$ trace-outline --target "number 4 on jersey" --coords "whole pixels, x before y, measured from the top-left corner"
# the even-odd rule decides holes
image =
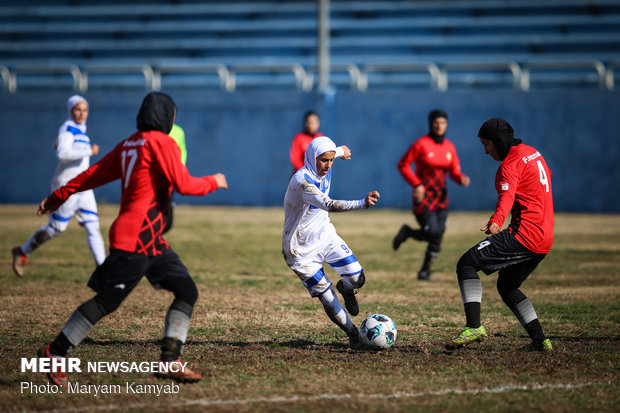
[[[539,172],[539,176],[541,184],[546,187],[546,191],[544,192],[549,192],[549,183],[547,175],[543,165],[541,161],[539,159],[537,162]]]

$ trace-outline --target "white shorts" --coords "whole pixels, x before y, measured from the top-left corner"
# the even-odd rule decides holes
[[[70,196],[57,210],[50,214],[49,219],[50,226],[57,232],[64,232],[73,216],[75,215],[80,225],[83,225],[89,222],[99,222],[96,200],[92,189],[87,191],[76,193]]]
[[[341,277],[353,276],[362,273],[362,267],[347,245],[344,240],[334,233],[324,247],[316,255],[308,257],[296,257],[284,256],[288,265],[297,275],[309,292],[312,297],[319,296],[332,286],[332,284],[323,271],[323,263],[328,263]]]

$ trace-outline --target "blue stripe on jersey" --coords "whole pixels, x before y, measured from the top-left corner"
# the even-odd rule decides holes
[[[321,185],[320,182],[314,181],[309,175],[305,173],[304,176],[307,182],[314,184],[319,190]]]
[[[74,135],[85,135],[85,136],[87,135],[78,128],[70,125],[67,126],[67,131],[71,132]]]
[[[63,222],[67,222],[71,220],[72,216],[66,217],[61,216],[56,213],[52,213],[51,215],[53,219],[59,221]]]
[[[353,273],[341,274],[339,275],[343,277],[352,276],[360,273],[364,270],[361,270]]]
[[[344,258],[333,263],[328,263],[330,266],[335,267],[340,267],[348,265],[358,261],[354,255],[351,255]]]
[[[91,143],[92,142],[81,139],[74,139],[73,143],[85,143],[90,145]]]
[[[97,212],[92,211],[84,209],[81,209],[80,207],[79,212],[87,214],[91,214],[97,216],[98,216]]]
[[[323,269],[321,268],[320,270],[315,273],[313,277],[303,283],[307,286],[306,287],[310,288],[314,286],[320,282],[324,277],[325,275]]]

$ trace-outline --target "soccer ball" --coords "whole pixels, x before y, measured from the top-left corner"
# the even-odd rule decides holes
[[[360,327],[360,331],[362,342],[368,347],[373,350],[382,350],[392,347],[395,342],[397,335],[397,330],[395,324],[388,316],[381,314],[372,314],[364,320]]]

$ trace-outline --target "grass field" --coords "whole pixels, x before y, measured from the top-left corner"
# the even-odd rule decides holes
[[[482,238],[479,230],[489,213],[451,213],[441,254],[430,282],[418,282],[416,276],[425,247],[410,240],[393,253],[390,241],[402,223],[414,221],[407,211],[369,210],[331,216],[333,222],[365,268],[367,283],[358,296],[362,312],[355,319],[357,326],[366,315],[378,312],[390,315],[399,327],[395,348],[385,352],[349,352],[346,337],[328,320],[317,300],[311,298],[281,257],[282,209],[180,207],[176,209],[175,224],[167,239],[187,265],[200,290],[183,359],[205,376],[199,384],[181,385],[177,394],[135,394],[125,391],[126,383],[169,384],[142,373],[85,373],[69,375],[71,380],[86,384],[123,386],[122,394],[35,394],[21,391],[22,381],[42,385],[47,382],[43,374],[20,373],[20,358],[33,357],[40,346],[53,339],[74,309],[94,294],[84,285],[94,267],[83,230],[73,222],[66,233],[31,254],[23,280],[14,276],[10,267],[10,248],[21,243],[46,219],[35,217],[35,206],[0,206],[0,276],[2,280],[0,315],[0,411],[160,411],[288,412],[509,411],[620,411],[620,215],[558,214],[554,249],[521,288],[533,303],[555,350],[547,354],[520,353],[517,349],[529,342],[523,329],[495,291],[496,276],[481,276],[483,285],[482,321],[489,333],[489,340],[449,354],[442,347],[465,323],[454,269],[459,256]],[[144,279],[118,310],[100,322],[73,355],[85,361],[156,361],[164,318],[172,296],[168,292],[154,291]],[[100,208],[104,238],[118,208],[106,204]],[[337,275],[326,268],[326,273],[335,283]]]

